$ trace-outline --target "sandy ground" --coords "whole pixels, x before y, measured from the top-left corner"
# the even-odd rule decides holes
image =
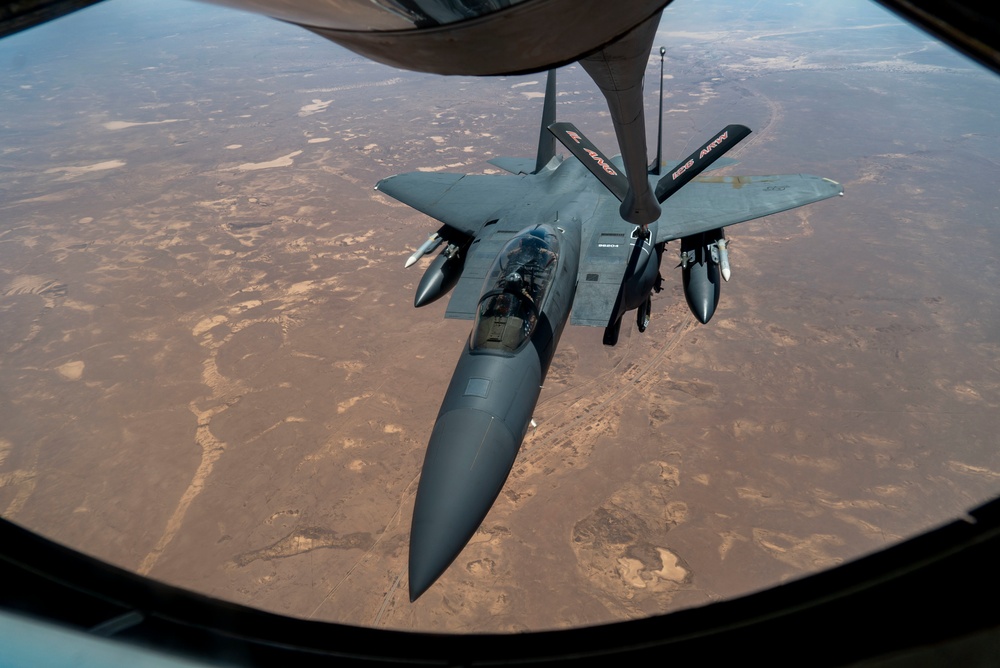
[[[487,632],[590,624],[675,610],[757,590],[865,554],[960,514],[1000,488],[996,435],[1000,391],[995,164],[995,80],[912,36],[883,48],[828,35],[770,33],[764,38],[681,30],[671,33],[666,154],[680,158],[729,121],[746,123],[755,131],[726,173],[819,173],[845,183],[847,196],[731,230],[734,277],[710,326],[699,326],[687,311],[671,261],[646,334],[628,331],[615,349],[601,346],[599,329],[567,328],[510,480],[478,533],[446,574],[414,605],[405,596],[409,520],[426,440],[469,325],[442,319],[444,303],[411,308],[421,266],[403,270],[403,262],[436,226],[433,221],[371,190],[377,179],[406,170],[488,172],[490,156],[534,156],[541,78],[466,80],[398,72],[365,62],[292,28],[244,17],[208,46],[165,25],[84,93],[71,82],[129,48],[116,41],[71,62],[28,54],[0,91],[4,140],[0,162],[0,512],[4,517],[129,569],[222,598],[302,617],[396,628]],[[558,110],[610,153],[615,147],[604,107],[578,67],[562,73]]]

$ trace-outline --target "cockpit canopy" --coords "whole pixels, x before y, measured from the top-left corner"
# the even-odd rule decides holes
[[[485,280],[469,345],[473,351],[517,352],[529,340],[537,322],[539,313],[555,273],[559,252],[559,241],[555,230],[550,225],[540,224],[523,231],[509,241],[497,256]]]

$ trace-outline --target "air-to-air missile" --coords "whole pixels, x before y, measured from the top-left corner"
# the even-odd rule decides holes
[[[731,277],[731,270],[728,251],[728,243],[725,238],[723,230],[719,230],[720,235],[716,242],[718,252],[720,271],[723,279],[728,282]]]
[[[408,268],[420,260],[425,255],[429,254],[439,246],[445,240],[436,232],[429,236],[427,240],[420,245],[417,249],[407,260],[404,266]]]

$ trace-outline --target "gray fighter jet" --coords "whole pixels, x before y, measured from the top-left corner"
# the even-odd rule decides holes
[[[760,176],[698,176],[707,169],[735,163],[719,157],[751,132],[742,125],[729,125],[684,160],[661,164],[660,155],[648,170],[642,154],[637,188],[625,174],[628,158],[608,158],[570,123],[555,123],[555,71],[549,71],[539,147],[535,159],[497,158],[489,161],[511,174],[485,175],[415,172],[388,177],[377,184],[376,189],[440,221],[443,225],[408,259],[407,267],[444,245],[418,284],[414,306],[424,306],[453,290],[445,317],[473,320],[472,330],[444,398],[428,445],[416,498],[410,536],[409,583],[411,601],[421,595],[457,557],[491,508],[509,473],[532,418],[540,389],[566,323],[604,328],[604,344],[616,345],[624,314],[635,309],[638,329],[642,333],[649,323],[652,294],[661,288],[660,268],[668,241],[679,241],[683,287],[690,308],[699,322],[708,323],[720,299],[720,277],[728,280],[730,271],[724,227],[843,194],[841,185],[829,179],[808,175]],[[631,194],[644,187],[653,198],[653,219],[641,220],[651,210]],[[556,155],[555,137],[573,154],[567,158]]]

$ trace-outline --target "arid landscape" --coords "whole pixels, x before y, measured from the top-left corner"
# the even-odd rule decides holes
[[[514,469],[490,516],[453,566],[414,604],[405,595],[409,524],[424,448],[470,323],[443,319],[446,300],[418,310],[411,304],[424,264],[404,270],[403,262],[438,224],[371,189],[384,176],[416,170],[494,173],[490,157],[534,155],[545,74],[494,79],[448,78],[396,70],[364,60],[299,28],[202,4],[110,1],[0,43],[0,516],[124,568],[220,598],[305,618],[387,628],[467,632],[504,632],[593,624],[679,610],[759,590],[863,555],[961,515],[1000,491],[1000,199],[997,194],[1000,80],[870,3],[851,1],[821,15],[767,1],[735,13],[726,2],[676,0],[665,13],[656,44],[667,46],[665,156],[679,159],[729,122],[754,129],[722,174],[812,173],[843,182],[846,196],[730,229],[733,273],[712,323],[699,326],[685,306],[672,248],[648,331],[624,330],[618,347],[604,347],[599,329],[567,327]],[[609,154],[618,152],[602,98],[577,65],[560,70],[558,118],[574,122]],[[654,116],[658,61],[651,59],[646,84],[649,116]]]

